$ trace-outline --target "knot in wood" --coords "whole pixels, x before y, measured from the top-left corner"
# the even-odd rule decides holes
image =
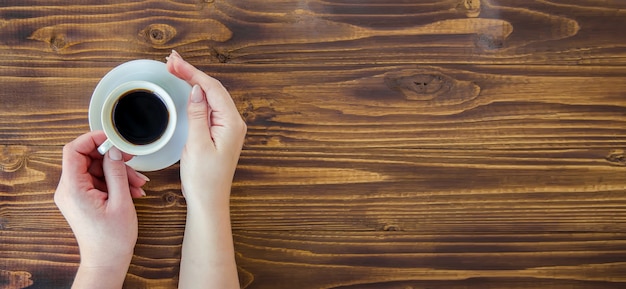
[[[618,166],[626,166],[626,158],[625,151],[623,150],[613,150],[604,158],[612,164]]]
[[[58,51],[63,49],[67,47],[68,45],[66,40],[65,35],[60,34],[58,35],[53,35],[50,40],[50,48],[55,51]]]
[[[220,63],[225,63],[229,62],[230,58],[228,55],[222,53],[218,53],[216,56],[216,57]]]
[[[443,70],[436,67],[423,67],[415,69],[406,69],[388,72],[384,76],[384,82],[388,88],[401,93],[406,100],[413,101],[419,101],[421,105],[429,108],[456,105],[470,102],[480,94],[480,88],[477,83],[470,81],[458,79],[458,75],[453,71]],[[455,73],[451,75],[447,72]]]
[[[158,45],[156,46],[164,45],[175,37],[177,33],[175,27],[165,24],[152,24],[147,26],[147,27],[140,31],[139,36],[145,40],[153,45]]]
[[[50,49],[56,52],[69,47],[71,43],[68,32],[67,28],[61,27],[48,26],[35,30],[33,34],[28,37],[28,39],[40,41],[47,43],[49,45]]]
[[[16,172],[25,167],[27,160],[27,148],[23,146],[0,146],[0,171],[8,173],[12,173]]]
[[[167,207],[175,205],[177,203],[178,197],[177,195],[171,192],[166,192],[162,197],[162,199]]]
[[[384,231],[403,231],[403,230],[400,226],[393,224],[387,224],[382,227],[383,232]]]
[[[409,100],[431,100],[441,94],[449,91],[452,86],[452,81],[447,77],[439,73],[415,73],[409,72],[407,73],[390,73],[385,76],[385,84],[390,88],[402,92]]]
[[[479,16],[481,11],[481,0],[460,0],[459,4],[457,5],[457,9],[464,12],[466,16],[471,18],[475,18]]]
[[[3,283],[0,284],[7,285],[0,288],[20,289],[29,287],[34,284],[31,273],[24,271],[7,271],[0,268],[0,280],[3,280]]]
[[[231,60],[231,56],[227,53],[223,52],[221,52],[213,48],[211,50],[211,55],[220,63],[226,63],[230,61]]]

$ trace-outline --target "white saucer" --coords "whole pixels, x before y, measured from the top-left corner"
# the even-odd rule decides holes
[[[140,80],[152,82],[160,86],[167,91],[174,101],[178,117],[177,124],[173,137],[162,149],[154,153],[148,155],[136,156],[126,164],[139,171],[154,171],[166,168],[179,161],[187,138],[188,129],[187,114],[186,112],[187,100],[191,90],[191,86],[168,72],[165,63],[152,60],[134,60],[122,64],[114,68],[104,76],[94,90],[90,103],[88,117],[91,130],[102,130],[101,117],[101,109],[105,98],[113,89],[121,84],[129,81]]]

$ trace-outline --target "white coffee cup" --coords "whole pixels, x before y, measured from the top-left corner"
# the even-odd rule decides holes
[[[104,155],[111,147],[116,147],[121,151],[133,155],[147,155],[157,152],[167,144],[174,134],[177,120],[176,108],[174,102],[166,90],[154,83],[146,81],[129,81],[114,88],[106,97],[102,106],[101,121],[107,140],[98,147],[98,152]]]

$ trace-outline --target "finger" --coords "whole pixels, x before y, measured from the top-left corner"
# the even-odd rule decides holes
[[[130,160],[135,156],[124,152],[120,152],[122,153],[122,158],[124,162],[128,162]],[[103,156],[104,155],[100,154],[97,150],[92,153],[94,159],[103,159]]]
[[[103,160],[101,159],[93,159],[89,167],[88,172],[91,175],[98,178],[104,178],[103,164]],[[128,170],[129,181],[130,185],[142,186],[145,182],[150,180],[145,176],[135,171],[131,168],[127,166]],[[134,156],[126,154],[123,154],[123,158],[125,162]],[[101,156],[100,154],[97,155]],[[141,181],[146,180],[143,182]]]
[[[123,158],[122,153],[117,148],[113,147],[108,151],[103,160],[103,170],[106,182],[109,202],[114,206],[121,206],[123,203],[131,201],[130,189],[127,171],[127,167],[122,158]]]
[[[146,176],[138,172],[129,166],[127,166],[127,173],[129,184],[132,187],[141,187],[147,183],[147,182],[151,180]]]
[[[126,166],[127,171],[128,181],[130,186],[141,187],[146,184],[149,180],[149,178],[142,174],[136,171],[132,168],[130,166]],[[91,164],[89,170],[89,174],[96,180],[102,180],[103,185],[104,176],[103,165],[102,160],[94,160]],[[94,185],[97,189],[105,191],[107,190],[106,186],[98,186],[94,180]]]
[[[103,158],[101,154],[97,152],[97,147],[103,143],[107,138],[103,131],[93,131],[81,135],[71,142],[65,145],[64,150],[64,160],[67,160],[66,165],[62,167],[63,171],[74,173],[79,169],[82,174],[83,172],[85,161],[94,160],[100,160]],[[124,161],[128,161],[133,158],[133,155],[122,153]],[[89,169],[92,169],[93,164],[89,164]]]
[[[218,124],[221,125],[227,125],[235,121],[241,121],[241,117],[232,98],[228,92],[218,80],[209,76],[184,60],[176,51],[172,51],[172,53],[168,58],[167,67],[169,72],[181,79],[186,81],[191,85],[200,85],[206,96],[209,106],[213,112],[217,112],[226,120],[226,124]]]
[[[144,188],[134,186],[130,186],[130,193],[132,198],[140,198],[146,196],[145,190],[142,189]],[[95,178],[93,180],[94,187],[98,190],[103,192],[107,192],[107,186],[106,182],[102,179],[99,179]]]
[[[176,76],[186,81],[192,85],[200,85],[203,91],[208,104],[210,134],[214,143],[214,147],[219,150],[241,149],[247,128],[236,107],[233,100],[228,92],[219,81],[207,75],[182,59],[178,53],[172,50],[172,54],[168,58],[167,66],[169,71]],[[197,142],[187,142],[192,144]]]
[[[130,189],[130,194],[132,198],[141,198],[146,196],[146,194],[144,190],[142,188],[138,187],[131,186]]]
[[[94,131],[82,135],[64,146],[63,151],[62,171],[70,175],[74,176],[88,172],[93,158],[91,153],[96,152],[97,147],[107,138],[102,131]]]
[[[130,193],[132,198],[140,198],[146,196],[145,189],[144,191],[142,187],[130,185]],[[107,192],[108,190],[107,185],[104,179],[97,178],[93,177],[92,182],[95,188],[96,189],[103,192]]]
[[[196,84],[193,87],[187,105],[188,129],[187,143],[188,149],[193,151],[209,149],[214,149],[215,147],[212,139],[211,139],[209,111],[209,107],[207,103],[205,95],[200,86]]]

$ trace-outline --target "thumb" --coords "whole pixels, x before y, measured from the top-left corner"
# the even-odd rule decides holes
[[[189,128],[187,143],[187,146],[191,146],[192,150],[196,145],[206,145],[208,144],[213,145],[210,132],[210,109],[204,92],[200,86],[196,84],[193,86],[189,100],[187,109]]]
[[[126,165],[123,160],[121,152],[113,146],[107,153],[103,160],[103,170],[106,182],[108,193],[108,200],[115,206],[117,204],[121,204],[125,202],[132,202],[129,185]]]

